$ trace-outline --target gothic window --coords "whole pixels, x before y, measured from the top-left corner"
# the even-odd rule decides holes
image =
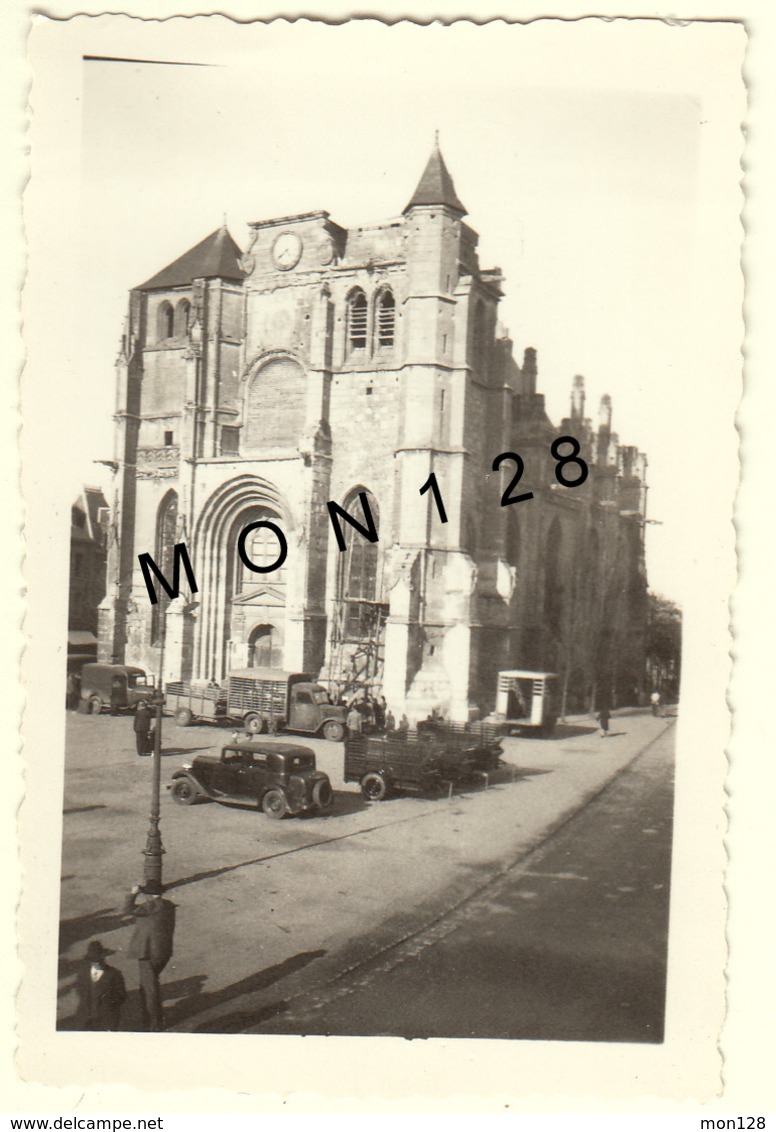
[[[174,560],[174,546],[176,542],[178,497],[176,491],[168,491],[159,506],[157,517],[154,560],[166,579],[171,582]],[[164,630],[165,616],[170,599],[163,587],[157,586],[158,602],[152,608],[151,644],[159,644]]]
[[[160,341],[165,341],[172,338],[174,330],[174,314],[172,306],[169,302],[165,301],[159,305],[157,312],[157,339]]]
[[[346,551],[339,553],[338,597],[343,606],[343,627],[345,639],[355,641],[367,639],[373,635],[377,617],[378,583],[378,543],[369,542],[350,524],[342,522]],[[357,489],[347,498],[344,508],[362,524],[366,525]],[[375,525],[379,533],[379,509],[376,501],[369,491],[365,493]]]
[[[258,588],[263,589],[267,587],[285,592],[286,578],[286,570],[284,565],[267,573],[257,573],[245,565],[237,554],[236,556],[237,577],[235,589],[237,593],[249,594]],[[276,535],[270,528],[262,527],[249,533],[245,542],[245,552],[248,559],[257,566],[268,567],[277,561],[280,551],[280,544]],[[267,511],[252,516],[243,526],[264,519],[279,525],[278,516],[271,512]]]
[[[395,326],[395,301],[391,290],[384,290],[379,294],[376,305],[377,343],[379,347],[385,348],[394,346]]]
[[[367,301],[364,292],[359,290],[351,295],[348,308],[348,341],[350,350],[356,350],[365,349],[367,344]]]
[[[175,337],[184,337],[187,333],[189,314],[191,305],[187,299],[181,299],[176,306],[174,320],[174,331]]]
[[[246,399],[245,425],[241,438],[242,453],[271,448],[282,447],[297,448],[304,429],[306,389],[306,380],[304,371],[300,365],[290,357],[278,357],[272,359],[259,368],[250,381]]]

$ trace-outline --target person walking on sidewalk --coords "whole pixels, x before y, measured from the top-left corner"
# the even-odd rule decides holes
[[[121,972],[107,963],[106,958],[111,952],[103,947],[102,942],[94,940],[89,943],[85,956],[85,970],[81,986],[81,1007],[83,1014],[85,1029],[93,1031],[119,1031],[121,1007],[126,999],[125,983]]]
[[[140,700],[137,705],[134,721],[134,728],[136,739],[136,747],[138,756],[150,755],[151,751],[149,739],[153,717],[151,709],[144,700]]]
[[[655,690],[650,697],[651,707],[653,716],[661,716],[661,697],[659,691]]]
[[[159,977],[172,956],[176,913],[176,908],[172,901],[162,898],[162,886],[160,882],[149,881],[144,885],[133,886],[124,903],[123,916],[135,918],[135,927],[129,946],[128,955],[137,959],[141,1007],[144,1023],[150,1031],[163,1030],[163,1017]],[[145,897],[141,905],[135,905],[141,893]]]
[[[601,737],[608,737],[609,733],[610,713],[610,709],[608,705],[604,705],[600,708],[598,717],[599,719],[601,731]]]

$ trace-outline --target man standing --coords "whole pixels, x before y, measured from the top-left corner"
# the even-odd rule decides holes
[[[120,1027],[120,1012],[126,997],[125,983],[121,972],[104,961],[110,952],[104,948],[100,941],[91,941],[84,956],[87,967],[82,985],[81,1002],[86,1030],[98,1031],[117,1031]]]
[[[660,709],[661,699],[660,693],[656,690],[650,696],[651,707],[653,716],[659,716],[661,713]]]
[[[361,733],[362,727],[362,717],[354,701],[347,715],[346,721],[348,730],[351,735],[356,735]]]
[[[134,729],[136,737],[136,749],[139,756],[150,755],[149,735],[152,723],[153,716],[150,708],[144,700],[140,700],[137,705],[134,722]]]
[[[117,674],[112,677],[110,699],[111,715],[116,716],[120,714],[120,710],[126,703],[125,687],[121,676]]]
[[[163,1029],[163,1018],[159,977],[172,956],[176,909],[171,900],[162,899],[162,886],[160,882],[149,881],[143,886],[137,885],[133,886],[125,902],[123,912],[125,916],[134,916],[136,923],[127,954],[137,959],[138,965],[140,1000],[144,1021],[149,1030],[156,1031]],[[136,902],[141,893],[145,899],[136,907]]]

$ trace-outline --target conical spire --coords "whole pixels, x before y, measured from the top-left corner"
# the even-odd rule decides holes
[[[468,212],[457,195],[452,178],[443,159],[436,134],[434,147],[423,174],[411,199],[405,208],[404,214],[417,205],[434,205],[446,207],[457,212],[462,216]]]
[[[224,222],[222,226],[144,283],[135,289],[140,290],[164,289],[188,284],[198,278],[217,278],[241,281],[245,274],[240,265],[241,250],[233,239]]]

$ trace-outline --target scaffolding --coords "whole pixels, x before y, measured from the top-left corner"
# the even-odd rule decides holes
[[[326,678],[335,694],[349,701],[359,694],[373,694],[382,685],[384,660],[384,635],[389,606],[382,602],[360,598],[341,597],[334,600],[329,663]]]

